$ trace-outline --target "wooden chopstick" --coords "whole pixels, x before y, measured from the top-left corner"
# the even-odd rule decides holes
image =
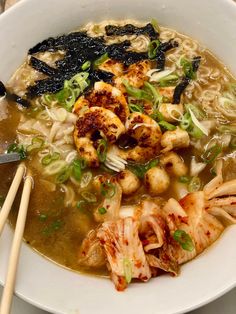
[[[1,304],[0,309],[0,314],[9,314],[11,309],[12,299],[14,288],[16,276],[17,267],[18,263],[21,244],[24,230],[27,213],[30,196],[31,190],[33,185],[33,181],[32,177],[28,174],[25,179],[21,200],[18,214],[16,226],[10,254],[6,279],[2,296]]]
[[[9,190],[4,203],[0,212],[0,237],[2,232],[2,231],[5,224],[10,211],[13,203],[20,184],[25,173],[25,168],[24,164],[20,164],[17,170]]]

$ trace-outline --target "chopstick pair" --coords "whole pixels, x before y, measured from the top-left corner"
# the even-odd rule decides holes
[[[0,310],[0,314],[9,314],[11,309],[12,297],[14,292],[14,288],[16,276],[17,267],[18,263],[21,244],[24,230],[27,213],[31,190],[33,186],[33,180],[29,173],[26,173],[26,168],[24,164],[20,164],[17,169],[17,170],[2,208],[0,212],[0,237],[13,203],[21,182],[24,177],[24,184],[20,204],[12,245],[9,260],[7,273],[1,301]]]

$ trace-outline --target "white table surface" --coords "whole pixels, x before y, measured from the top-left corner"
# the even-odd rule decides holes
[[[222,297],[211,303],[196,310],[190,312],[187,314],[235,314],[236,312],[236,288],[226,294]],[[39,309],[25,302],[17,297],[14,297],[12,309],[12,314],[49,314],[49,313]],[[2,292],[2,289],[0,286],[0,296]],[[97,314],[95,313],[85,313],[88,314]],[[162,313],[157,313],[160,314]]]

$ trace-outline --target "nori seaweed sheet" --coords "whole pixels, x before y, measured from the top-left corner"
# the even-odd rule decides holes
[[[1,96],[6,96],[7,99],[13,101],[26,108],[28,108],[30,105],[30,103],[25,99],[13,93],[8,92],[4,84],[0,80],[0,96],[3,97]]]
[[[188,77],[184,76],[181,81],[175,88],[174,92],[173,99],[172,103],[175,104],[179,104],[180,102],[181,96],[184,91],[190,82],[192,80]],[[201,60],[201,56],[197,56],[193,58],[192,63],[192,67],[194,72],[196,72],[198,70]]]
[[[149,23],[143,27],[137,27],[131,24],[127,24],[123,26],[108,25],[105,27],[106,35],[109,36],[114,36],[133,35],[148,35],[151,40],[157,39],[159,37],[159,33],[157,32],[156,31],[151,23]]]
[[[160,71],[164,70],[165,64],[165,52],[166,52],[174,48],[178,47],[178,42],[177,42],[172,39],[167,42],[161,43],[158,48],[157,51],[156,59],[157,63],[157,69],[161,70]]]

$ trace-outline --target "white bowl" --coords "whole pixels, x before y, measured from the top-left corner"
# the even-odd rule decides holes
[[[224,293],[236,285],[236,227],[234,226],[225,231],[222,237],[210,248],[193,261],[182,267],[181,275],[175,279],[167,275],[154,279],[147,283],[133,284],[124,292],[120,293],[116,291],[109,280],[76,273],[65,269],[45,259],[23,244],[19,266],[16,287],[16,292],[20,297],[33,304],[55,313],[106,314],[112,313],[117,314],[123,313],[136,314],[159,314],[182,313],[211,301]],[[88,21],[98,21],[107,18],[123,19],[132,17],[141,20],[149,20],[154,17],[161,23],[196,38],[213,52],[236,74],[236,64],[235,60],[236,50],[236,4],[231,0],[216,0],[212,1],[200,0],[147,0],[143,1],[129,0],[23,0],[0,17],[0,79],[6,81],[25,58],[28,48],[45,38],[67,32]],[[0,280],[3,284],[12,235],[12,231],[7,225],[0,242]]]

